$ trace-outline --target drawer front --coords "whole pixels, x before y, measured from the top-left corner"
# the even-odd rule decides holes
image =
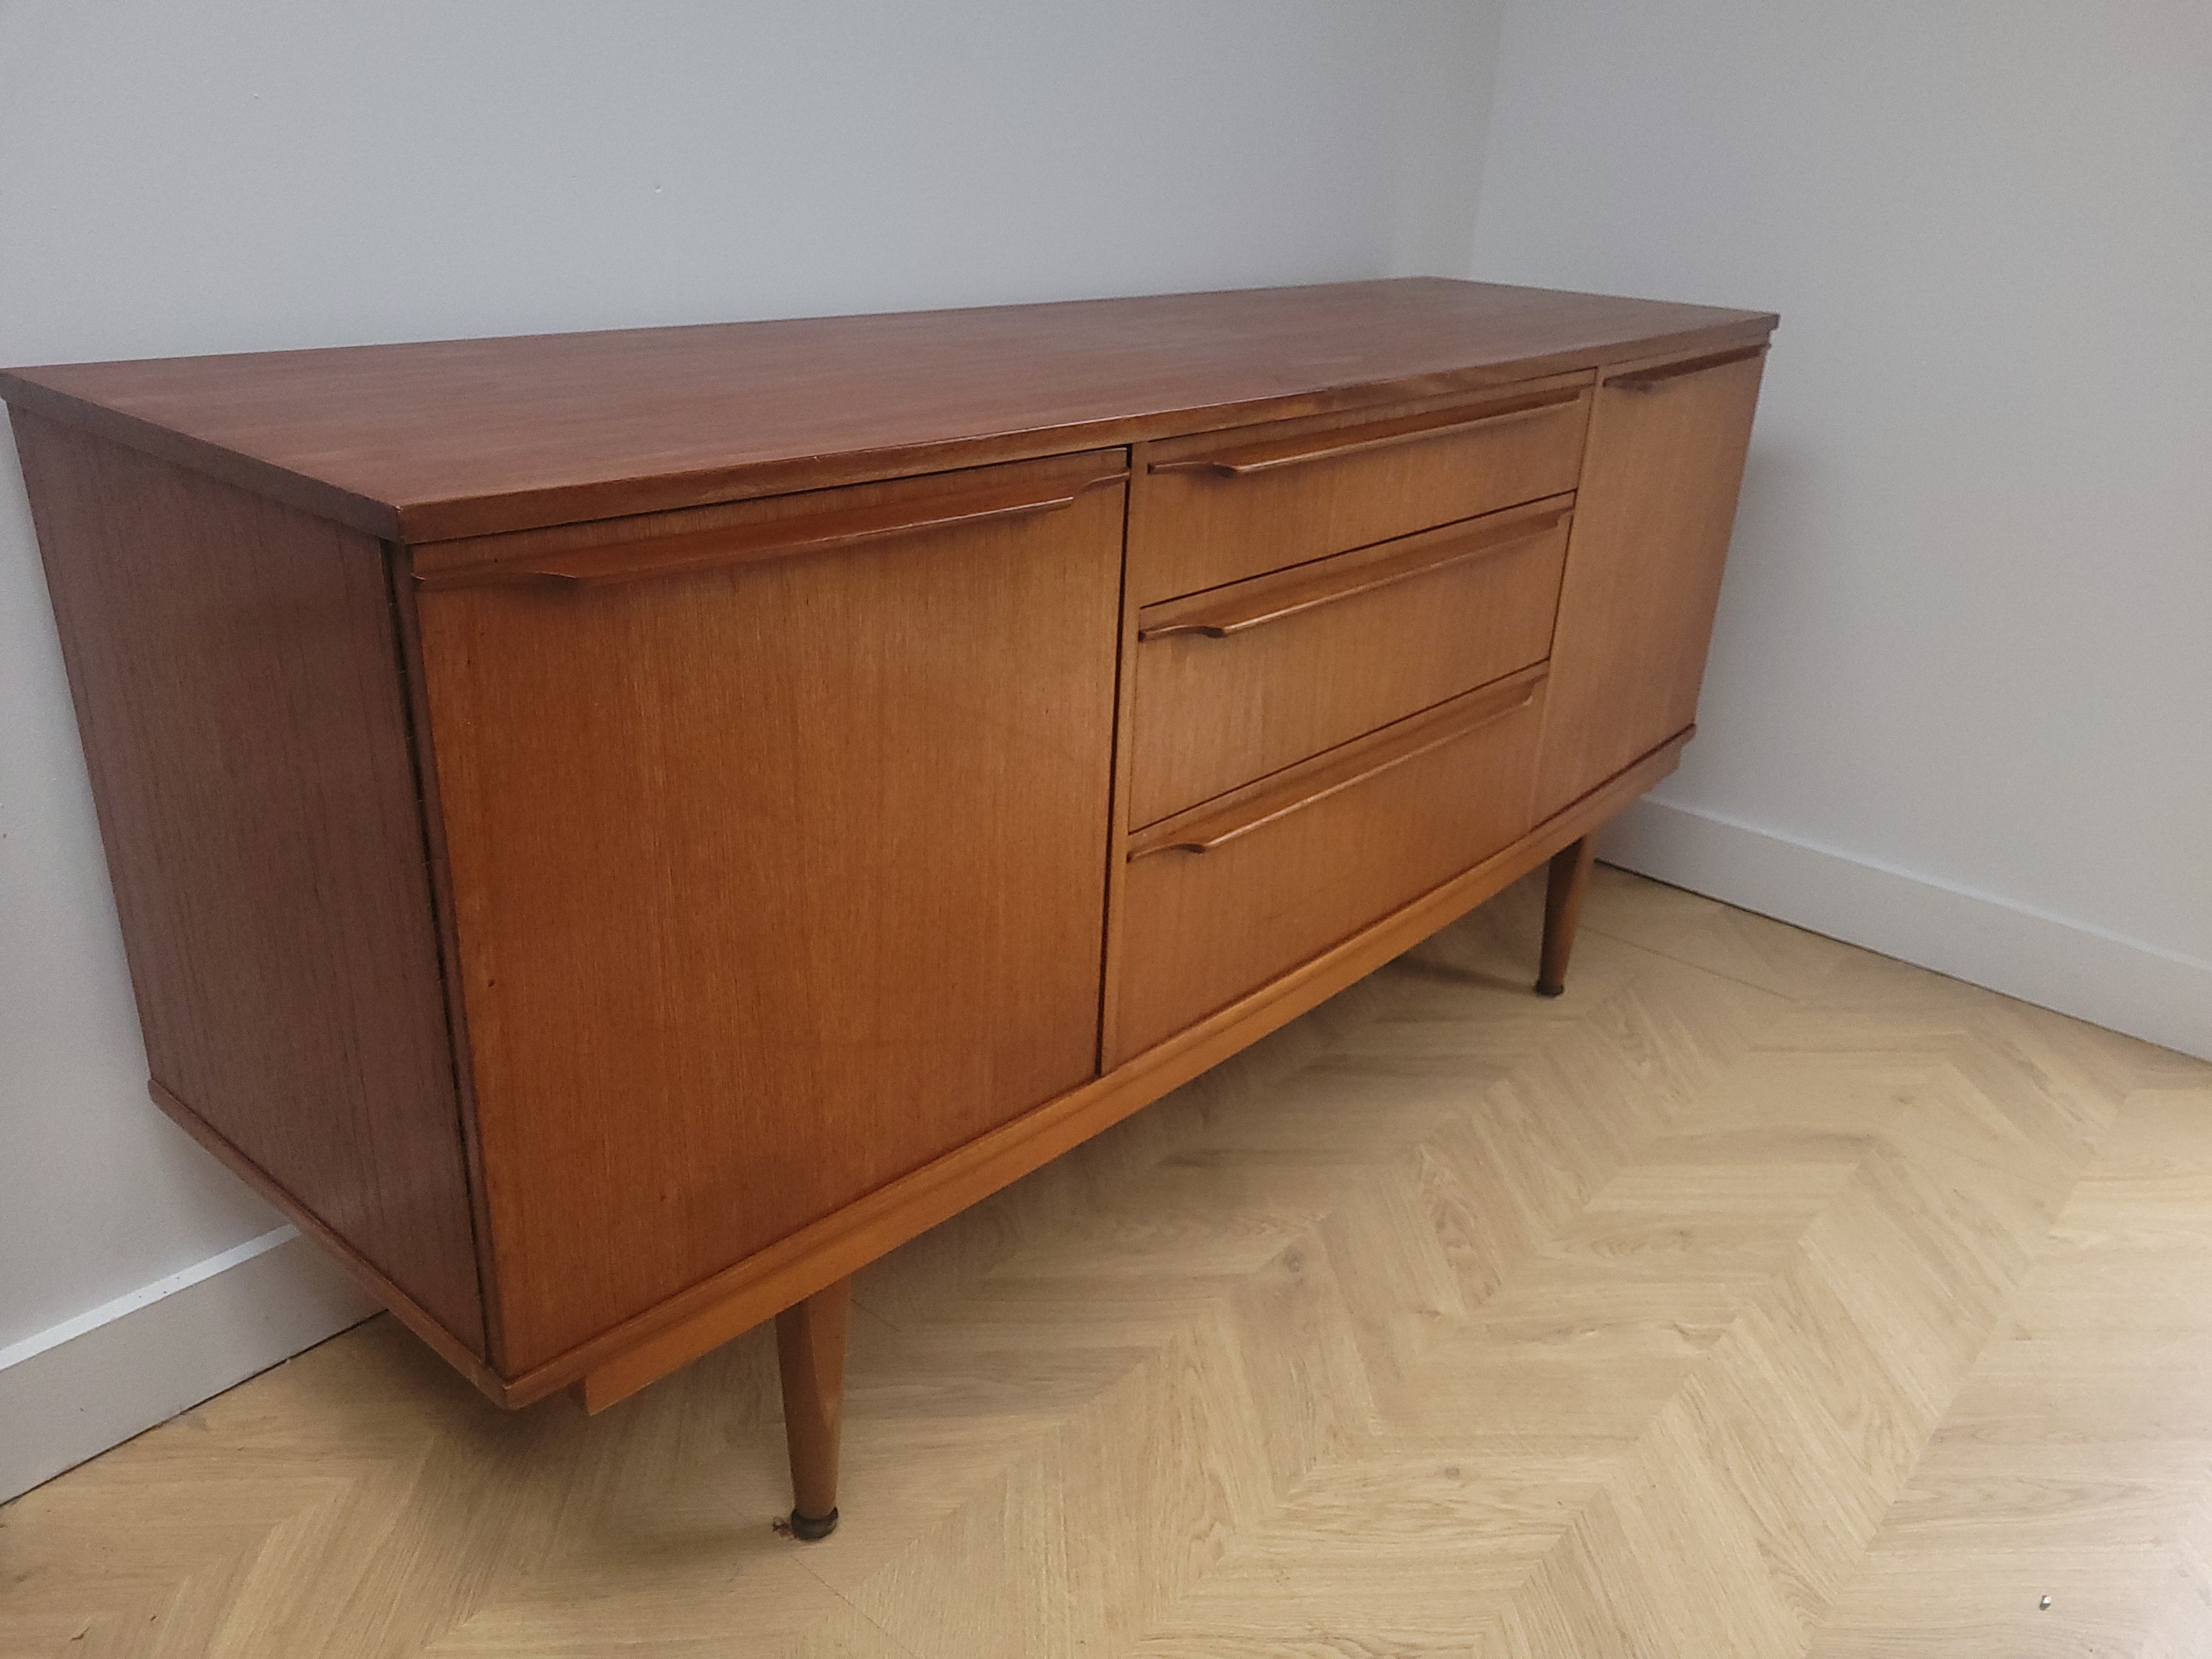
[[[1108,1063],[1117,1064],[1285,972],[1506,847],[1525,832],[1543,696],[1543,671],[1539,667],[1466,696],[1215,805],[1176,817],[1133,839],[1127,868],[1118,964],[1119,1012]]]
[[[1542,659],[1548,654],[1571,518],[1571,498],[1554,498],[1148,608],[1139,615],[1131,788],[1133,823],[1146,825]]]
[[[1575,489],[1590,400],[1589,375],[1559,376],[1450,403],[1284,422],[1189,436],[1152,445],[1133,514],[1130,568],[1133,596],[1139,605],[1154,603]]]

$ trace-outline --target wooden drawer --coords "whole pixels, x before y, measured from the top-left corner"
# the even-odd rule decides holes
[[[1572,503],[1564,497],[1437,529],[1148,608],[1140,614],[1133,727],[1132,823],[1146,824],[1544,659],[1549,651]]]
[[[1525,831],[1545,684],[1540,666],[1461,697],[1218,802],[1168,820],[1132,840],[1126,874],[1118,965],[1119,1010],[1107,1063],[1115,1065],[1255,988],[1508,846]]]
[[[1584,373],[1534,380],[1475,397],[1195,434],[1150,446],[1144,485],[1136,494],[1131,538],[1131,592],[1138,604],[1150,604],[1575,489],[1589,406],[1591,375]]]

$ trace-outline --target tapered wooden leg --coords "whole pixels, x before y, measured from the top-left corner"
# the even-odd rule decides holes
[[[787,1439],[795,1504],[790,1520],[794,1536],[811,1540],[826,1537],[837,1525],[836,1490],[851,1282],[846,1278],[777,1315],[776,1324]]]
[[[1534,988],[1539,994],[1555,997],[1563,994],[1565,976],[1576,939],[1581,910],[1594,855],[1595,836],[1587,835],[1554,856],[1550,861],[1540,974]]]

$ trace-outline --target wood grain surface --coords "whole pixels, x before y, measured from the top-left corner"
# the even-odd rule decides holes
[[[1150,479],[1131,526],[1130,578],[1133,596],[1148,605],[1575,489],[1581,462],[1589,398],[1562,395],[1580,389],[1587,377],[1553,377],[1480,399],[1416,405],[1429,415],[1465,416],[1468,422],[1427,428],[1419,439],[1370,448],[1358,441],[1380,424],[1370,413],[1288,422],[1155,444],[1148,451]],[[1264,437],[1310,458],[1253,472],[1224,471],[1208,462],[1231,462]],[[1330,440],[1342,439],[1352,447],[1333,451]]]
[[[1550,648],[1571,501],[1563,497],[1385,543],[1143,610],[1139,617],[1131,811],[1140,827],[1544,659]]]
[[[1426,278],[1273,289],[18,369],[0,374],[0,395],[386,538],[417,541],[489,533],[1056,452],[1466,389],[1633,358],[1673,346],[1708,349],[1761,338],[1775,320],[1766,313]]]
[[[425,590],[418,599],[432,748],[444,811],[507,1370],[523,1373],[1094,1074],[1096,1065],[1122,505],[1119,483],[1089,489],[1051,515],[927,528],[932,501],[947,489],[1093,481],[1122,459],[1091,453],[941,478],[757,503],[763,523],[906,501],[926,527],[862,546],[589,587],[498,584]]]
[[[620,1401],[1050,1161],[1357,981],[1593,830],[1673,772],[1690,734],[1686,732],[1510,846],[1086,1085],[1054,1097],[547,1364],[490,1391],[502,1404],[525,1406],[573,1382],[593,1411]]]
[[[421,813],[383,549],[362,534],[18,409],[13,418],[59,629],[154,1080],[479,1357],[485,1352],[477,1268]]]
[[[592,1659],[641,1654],[782,1659],[2197,1659],[2212,1613],[2212,1067],[1601,866],[1565,997],[1530,996],[1544,878],[1530,881],[1146,1111],[889,1256],[854,1283],[839,1533],[803,1546],[771,1529],[791,1505],[773,1332],[763,1327],[613,1412],[494,1413],[389,1320],[373,1321],[0,1509],[0,1653],[91,1659]]]
[[[1168,1036],[1512,844],[1528,830],[1528,801],[1541,714],[1540,669],[1468,694],[1143,832],[1131,846],[1122,943],[1115,970],[1122,979],[1114,1064]]]
[[[1540,817],[1581,794],[1665,736],[1693,723],[1764,362],[1757,351],[1680,359],[1607,374],[1599,387],[1560,599],[1535,811]]]
[[[1422,281],[28,372],[10,378],[105,814],[130,826],[170,817],[221,852],[161,866],[169,830],[118,856],[136,968],[171,885],[237,984],[189,984],[198,966],[148,969],[141,997],[182,1012],[156,1042],[156,1094],[413,1317],[465,1314],[462,1345],[494,1397],[514,1404],[580,1378],[590,1404],[618,1399],[1111,1121],[1587,832],[1672,764],[1688,735],[1768,316]],[[332,1103],[237,1038],[250,1003],[324,1069],[356,1072]],[[391,1042],[343,998],[404,1004]]]
[[[149,1079],[147,1091],[155,1105],[226,1167],[320,1246],[370,1296],[491,1400],[507,1404],[511,1386],[482,1351],[489,1344],[464,1341],[348,1239],[333,1230],[317,1212],[221,1133],[195,1109],[157,1080]]]

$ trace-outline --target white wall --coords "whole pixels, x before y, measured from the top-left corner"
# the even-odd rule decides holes
[[[27,363],[1150,292],[1457,270],[1468,258],[1496,9],[1487,0],[1162,0],[1085,7],[1018,1],[398,4],[305,7],[228,0],[163,4],[0,0],[0,362]],[[356,1317],[360,1305],[280,1235],[275,1216],[154,1112],[86,782],[17,470],[0,449],[0,1497]]]
[[[1699,723],[1682,771],[1625,823],[1610,852],[1652,872],[2198,1054],[2212,1056],[2212,10],[2200,0],[1990,0],[1813,6],[1760,0],[1514,0],[1504,26],[1471,274],[1486,278],[1771,308],[1780,312]]]

